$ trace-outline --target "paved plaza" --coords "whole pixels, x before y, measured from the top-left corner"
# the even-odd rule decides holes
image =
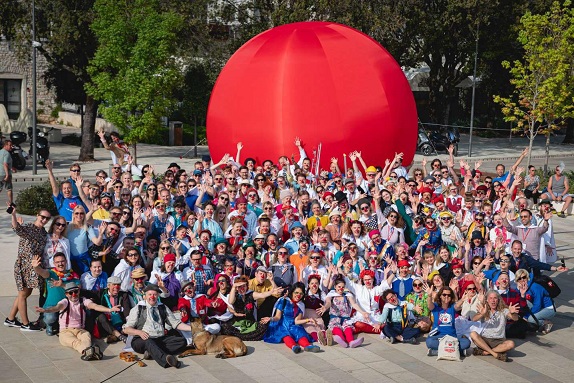
[[[211,356],[193,356],[182,359],[184,366],[180,369],[163,369],[150,360],[147,367],[133,366],[112,378],[108,382],[235,382],[403,382],[466,382],[473,383],[496,382],[572,382],[574,374],[574,271],[553,274],[563,293],[556,299],[557,312],[552,332],[544,336],[529,336],[525,341],[517,340],[517,348],[509,353],[511,363],[498,362],[491,357],[468,357],[462,362],[437,361],[432,357],[427,357],[423,338],[419,345],[390,344],[373,335],[367,335],[363,346],[356,349],[343,349],[338,346],[326,347],[318,354],[294,354],[282,344],[276,345],[259,342],[247,342],[249,355],[235,359],[221,360]],[[34,333],[21,332],[17,329],[0,326],[0,382],[101,382],[130,365],[118,358],[122,345],[108,345],[98,341],[104,353],[103,361],[83,362],[74,350],[60,346],[57,337],[47,337],[44,332]],[[0,226],[0,318],[5,318],[16,293],[12,270],[17,250],[17,238],[11,230],[9,216],[2,211]],[[525,143],[524,139],[517,139],[509,146],[507,141],[475,139],[476,158],[483,158],[485,171],[493,170],[495,161],[511,165]],[[177,162],[188,170],[194,160],[178,158],[188,149],[138,145],[140,163],[152,162],[160,173],[170,162]],[[565,219],[553,218],[559,256],[565,256],[567,267],[574,267],[574,215]],[[67,168],[77,156],[78,148],[60,144],[54,146],[52,152],[57,167],[61,167],[56,173],[64,177],[69,174]],[[574,160],[571,147],[553,144],[551,166],[563,159],[567,164],[567,169],[574,168]],[[82,164],[84,176],[92,178],[96,169],[108,169],[109,157],[104,149],[96,149],[96,156],[101,162]],[[31,177],[30,165],[27,170],[15,176],[20,186],[46,179],[46,171],[40,168],[37,176]],[[543,149],[539,145],[534,153],[535,165],[540,166],[543,162]],[[29,301],[30,314],[38,298],[36,294]],[[461,155],[466,154],[466,148],[461,146]],[[5,206],[5,192],[0,201]],[[205,153],[207,148],[200,148],[200,154]],[[33,320],[37,314],[31,314]]]

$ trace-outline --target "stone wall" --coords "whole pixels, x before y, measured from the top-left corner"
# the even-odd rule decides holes
[[[32,65],[31,54],[28,61],[22,60],[17,57],[15,43],[6,41],[3,37],[0,37],[0,78],[13,78],[22,79],[22,96],[23,94],[22,106],[26,105],[28,109],[32,110]],[[49,114],[52,109],[56,104],[54,94],[48,90],[47,86],[43,79],[43,73],[48,69],[48,64],[45,58],[41,54],[37,53],[36,65],[37,67],[37,109],[44,109],[45,113]]]

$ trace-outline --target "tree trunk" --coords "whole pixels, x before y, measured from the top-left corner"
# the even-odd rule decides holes
[[[545,156],[544,173],[547,173],[548,171],[549,155],[550,139],[550,135],[549,131],[546,135],[545,152]]]
[[[530,166],[531,162],[532,151],[533,143],[535,136],[534,132],[535,132],[534,128],[535,130],[534,124],[536,123],[531,121],[530,124],[528,137],[529,139],[529,147],[528,156],[527,167]]]
[[[566,134],[562,142],[562,144],[574,144],[574,118],[569,118],[568,117],[567,122]]]
[[[94,144],[95,126],[97,114],[98,102],[90,96],[86,96],[85,111],[83,125],[82,139],[80,153],[78,160],[81,161],[94,161]]]

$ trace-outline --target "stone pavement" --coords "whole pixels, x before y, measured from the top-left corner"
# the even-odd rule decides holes
[[[161,368],[151,360],[145,368],[134,366],[114,377],[109,382],[228,382],[373,382],[458,382],[480,383],[500,381],[517,382],[571,382],[574,369],[574,334],[572,325],[574,317],[574,271],[554,275],[563,293],[555,300],[558,310],[553,331],[545,336],[531,336],[525,341],[517,341],[517,348],[509,354],[512,363],[501,363],[489,357],[469,357],[461,363],[439,361],[426,356],[425,344],[415,345],[390,344],[373,335],[367,335],[365,344],[357,349],[343,349],[337,346],[326,348],[320,353],[295,355],[283,345],[273,345],[260,342],[248,342],[248,356],[223,361],[212,356],[194,356],[183,359],[184,368],[178,370]],[[75,351],[60,346],[57,337],[48,337],[43,333],[24,333],[17,329],[0,326],[0,382],[34,382],[43,383],[69,381],[100,382],[130,365],[117,358],[122,346],[117,344],[108,346],[98,341],[105,355],[102,361],[82,362]],[[17,246],[17,238],[10,228],[10,221],[5,213],[0,221],[0,320],[6,316],[16,293],[12,272]],[[473,159],[484,158],[486,170],[493,170],[494,161],[511,164],[525,145],[525,139],[513,139],[513,145],[508,146],[506,141],[474,138],[475,150]],[[189,169],[194,160],[178,158],[188,149],[138,145],[140,163],[152,162],[159,171],[175,161]],[[565,219],[555,218],[556,242],[560,256],[565,256],[568,268],[574,266],[574,216]],[[56,143],[51,150],[57,166],[66,167],[56,173],[64,177],[68,175],[67,168],[77,157],[79,148]],[[82,164],[83,172],[92,178],[96,169],[107,168],[109,157],[104,149],[96,149],[96,156],[101,162]],[[574,164],[571,147],[553,144],[551,162],[561,159]],[[24,181],[46,179],[45,170],[40,168],[37,177],[31,177],[31,166],[16,176]],[[543,145],[539,141],[533,155],[538,160],[543,154]],[[38,299],[35,294],[29,299],[31,318],[37,318],[31,311]],[[200,149],[199,154],[207,152],[205,147]],[[461,156],[467,152],[461,145]]]

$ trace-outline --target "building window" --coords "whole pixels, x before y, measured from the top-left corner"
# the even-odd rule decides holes
[[[16,79],[0,79],[0,104],[4,105],[5,108],[10,119],[17,120],[20,114],[22,106],[21,101],[21,94],[22,80]]]

